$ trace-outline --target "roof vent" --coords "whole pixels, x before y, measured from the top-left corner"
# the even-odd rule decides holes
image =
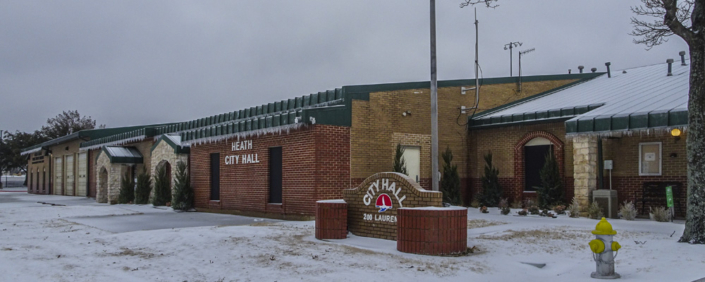
[[[667,59],[668,67],[668,72],[667,76],[672,76],[672,63],[675,61],[672,59]]]
[[[584,66],[580,65],[579,67],[578,65],[579,72],[582,73],[583,73]]]
[[[595,67],[591,68],[592,73],[595,73],[597,70],[597,68],[593,68]]]
[[[608,79],[609,78],[611,78],[610,66],[611,64],[610,62],[606,62],[605,64],[607,68]]]
[[[572,70],[570,68],[568,71],[568,74],[571,74]]]
[[[686,66],[685,60],[685,56],[686,52],[684,51],[680,51],[679,54],[681,57],[681,66]]]

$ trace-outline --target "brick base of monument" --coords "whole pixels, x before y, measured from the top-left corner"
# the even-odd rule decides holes
[[[346,202],[342,200],[324,200],[316,202],[315,231],[315,237],[318,239],[343,239],[347,238],[347,208],[348,206]]]
[[[447,255],[464,254],[467,250],[467,209],[463,208],[440,208],[428,207],[426,208],[398,208],[397,244],[397,250],[401,252],[428,255]]]

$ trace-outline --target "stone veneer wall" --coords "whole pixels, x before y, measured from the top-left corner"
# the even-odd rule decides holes
[[[392,240],[396,240],[397,236],[397,223],[388,221],[366,220],[362,217],[366,214],[375,216],[381,213],[375,206],[376,197],[372,197],[372,203],[368,205],[364,205],[363,198],[375,181],[387,179],[391,182],[395,182],[395,186],[402,189],[398,194],[407,198],[403,202],[403,207],[442,207],[442,193],[435,191],[427,191],[412,179],[405,175],[399,173],[387,172],[381,172],[373,175],[367,178],[359,187],[353,189],[343,190],[343,196],[345,201],[348,205],[348,227],[349,231],[358,236],[372,237]],[[392,208],[384,212],[383,216],[393,216],[396,220],[397,214],[397,209],[401,207],[392,195]],[[379,184],[380,188],[374,196],[381,194],[381,184]]]
[[[185,162],[188,166],[188,154],[176,154],[174,148],[170,146],[167,142],[163,140],[159,140],[156,146],[151,152],[151,158],[149,172],[152,176],[156,175],[157,168],[163,161],[168,162],[171,168],[171,188],[173,192],[176,175],[177,167],[178,162]],[[151,190],[151,196],[154,192],[154,189]],[[139,170],[137,173],[141,173]]]
[[[104,153],[102,151],[96,161],[95,172],[97,182],[96,197],[96,201],[99,203],[108,203],[113,204],[117,203],[118,195],[119,197],[120,182],[123,171],[123,166],[119,164],[111,164],[109,157]],[[108,178],[107,185],[107,189],[104,190],[100,188],[101,180],[100,172],[104,167],[107,171]]]
[[[573,136],[573,154],[574,176],[574,196],[580,204],[581,210],[586,210],[591,201],[590,200],[591,192],[597,188],[598,158],[597,136],[588,135]]]

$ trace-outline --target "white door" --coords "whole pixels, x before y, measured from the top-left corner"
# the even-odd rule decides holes
[[[56,195],[61,195],[62,191],[63,177],[63,172],[62,159],[61,157],[57,157],[55,158],[54,171],[54,177],[53,194]]]
[[[78,182],[76,192],[77,190],[77,196],[87,196],[86,192],[87,184],[87,175],[88,171],[87,164],[87,154],[88,153],[84,152],[79,154],[78,159],[78,171],[77,169],[78,177]]]
[[[74,194],[75,183],[74,166],[74,156],[72,155],[67,155],[65,161],[66,170],[65,173],[66,174],[65,195],[69,196],[73,196]]]
[[[406,167],[407,175],[419,183],[421,179],[420,172],[420,147],[416,146],[404,146],[404,152],[403,157]]]

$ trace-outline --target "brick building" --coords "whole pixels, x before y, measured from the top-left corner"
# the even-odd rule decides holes
[[[544,156],[550,152],[558,161],[565,191],[565,201],[569,202],[574,196],[585,208],[591,201],[591,194],[597,189],[615,189],[620,202],[627,200],[634,201],[639,213],[648,213],[648,207],[666,206],[664,186],[674,185],[676,216],[685,216],[686,179],[686,144],[684,138],[688,122],[687,114],[689,67],[684,59],[680,65],[670,66],[663,64],[616,71],[569,87],[521,100],[485,112],[471,119],[468,144],[470,164],[471,194],[476,195],[481,192],[480,178],[485,164],[482,155],[492,152],[499,175],[504,197],[517,201],[537,196],[533,186],[541,186],[539,172],[544,163]],[[611,161],[614,169],[604,169],[604,161]]]
[[[161,164],[173,169],[178,161],[189,162],[189,171],[195,192],[197,210],[220,210],[283,215],[314,215],[316,200],[342,198],[342,191],[359,185],[370,175],[391,170],[396,144],[404,146],[408,175],[426,189],[430,189],[431,170],[430,157],[430,94],[427,82],[385,84],[349,86],[188,121],[164,125],[139,127],[77,143],[77,154],[86,154],[90,164],[88,170],[88,194],[96,197],[99,202],[113,202],[118,194],[120,177],[126,173],[132,176],[146,168],[152,175]],[[439,134],[439,149],[451,148],[459,172],[464,196],[470,196],[467,192],[471,178],[469,172],[469,137],[466,124],[469,113],[461,113],[461,106],[472,107],[475,101],[474,91],[466,94],[461,87],[474,86],[475,80],[454,80],[438,82]],[[506,103],[574,85],[597,77],[601,73],[577,74],[523,77],[522,92],[517,92],[516,78],[490,78],[481,80],[479,112],[498,107]]]

